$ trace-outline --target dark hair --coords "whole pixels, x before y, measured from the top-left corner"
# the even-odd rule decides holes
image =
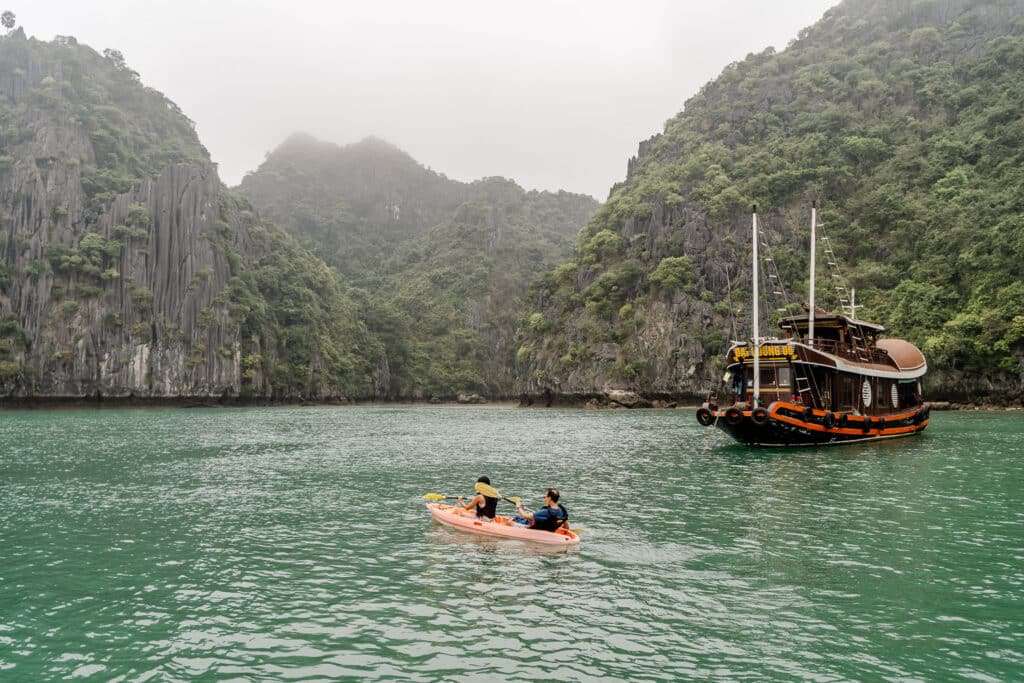
[[[550,497],[552,501],[557,503],[560,495],[558,490],[554,488],[548,488],[546,492],[546,496]]]
[[[490,485],[490,481],[488,477],[486,476],[482,476],[476,481],[479,483],[483,483],[489,485]]]

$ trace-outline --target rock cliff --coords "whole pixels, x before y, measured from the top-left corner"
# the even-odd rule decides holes
[[[79,398],[96,397],[181,398],[239,396],[266,397],[339,396],[355,387],[329,368],[333,361],[350,370],[360,363],[325,353],[322,343],[297,352],[285,346],[271,291],[294,282],[287,269],[261,282],[259,265],[269,261],[267,240],[288,240],[275,227],[262,225],[252,209],[226,191],[190,123],[166,97],[142,85],[116,52],[101,56],[66,36],[47,44],[27,37],[19,30],[0,41],[0,395],[10,398],[47,397]],[[299,264],[323,291],[324,302],[340,297],[332,275]],[[308,332],[308,317],[294,323]]]

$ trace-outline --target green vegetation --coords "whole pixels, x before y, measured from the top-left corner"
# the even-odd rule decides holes
[[[649,277],[650,282],[665,292],[673,292],[692,282],[693,275],[692,270],[692,258],[687,256],[678,257],[664,257]]]
[[[142,86],[136,73],[127,67],[121,54],[115,50],[106,50],[103,57],[90,48],[67,38],[47,43],[8,36],[0,40],[0,63],[12,72],[26,74],[31,71],[30,64],[43,65],[54,74],[43,77],[38,83],[28,83],[28,94],[13,106],[7,103],[0,107],[0,121],[6,121],[4,136],[12,145],[34,138],[35,130],[44,126],[79,126],[88,134],[94,158],[83,156],[73,161],[82,165],[82,187],[97,209],[144,178],[156,175],[173,163],[209,163],[209,155],[196,136],[193,123],[184,117],[177,106],[156,90]],[[50,119],[39,120],[40,112]],[[0,159],[0,173],[4,165]]]
[[[0,386],[9,381],[13,380],[23,373],[22,365],[14,359],[17,352],[23,352],[29,348],[29,340],[27,335],[13,314],[0,321]]]
[[[344,148],[296,135],[272,153],[258,171],[245,178],[240,189],[261,210],[336,269],[358,307],[358,316],[382,349],[387,378],[373,392],[391,398],[453,397],[460,393],[511,394],[516,347],[512,341],[528,282],[568,253],[572,238],[598,205],[591,198],[566,193],[526,192],[509,180],[491,178],[468,184],[455,182],[422,167],[402,151],[375,138]]]
[[[1024,262],[1024,33],[1024,19],[989,3],[926,0],[897,6],[882,2],[843,3],[779,54],[770,48],[729,66],[667,122],[663,133],[644,145],[627,181],[617,187],[577,241],[576,256],[543,280],[534,293],[535,308],[553,323],[545,332],[521,326],[534,363],[545,363],[541,348],[565,351],[581,330],[595,326],[602,336],[622,332],[628,360],[645,360],[609,307],[641,309],[638,299],[669,304],[691,297],[710,303],[711,324],[693,333],[703,338],[705,354],[723,347],[723,339],[735,335],[737,300],[747,299],[749,206],[757,202],[775,247],[772,251],[784,282],[806,289],[806,213],[812,198],[825,208],[819,215],[864,309],[859,313],[923,347],[933,368],[961,369],[987,376],[1020,375],[1024,366],[1024,292],[1020,284]],[[819,297],[829,295],[828,270],[820,268]],[[823,302],[838,308],[837,298]]]
[[[119,51],[106,49],[102,55],[66,36],[47,44],[17,33],[0,38],[0,83],[0,107],[0,189],[6,187],[4,174],[20,166],[48,177],[81,178],[81,188],[70,183],[47,193],[64,193],[49,210],[42,254],[24,257],[41,243],[23,230],[7,231],[9,207],[0,207],[0,245],[15,261],[0,263],[0,312],[5,316],[10,302],[33,299],[20,291],[26,286],[49,287],[49,319],[32,320],[33,312],[15,311],[0,327],[0,381],[22,382],[27,371],[73,360],[67,346],[89,333],[104,347],[158,341],[182,346],[186,365],[201,382],[211,359],[234,358],[236,343],[220,340],[240,338],[245,394],[291,398],[373,394],[371,373],[383,352],[361,322],[357,305],[341,289],[335,274],[280,229],[258,221],[249,204],[224,190],[215,199],[217,215],[205,236],[231,273],[209,266],[196,271],[179,293],[173,276],[181,264],[169,264],[170,278],[160,278],[167,254],[147,253],[154,224],[147,205],[132,203],[107,233],[102,220],[115,197],[162,173],[175,164],[192,164],[211,172],[208,154],[199,142],[191,122],[163,95],[142,85]],[[39,139],[68,140],[67,155],[57,158],[40,155]],[[185,259],[207,256],[205,244],[187,246]],[[29,212],[32,204],[16,190],[5,193]],[[19,319],[39,335],[32,345]],[[162,223],[161,230],[173,229],[184,216]],[[19,93],[16,99],[2,95],[13,87]],[[157,197],[162,207],[175,198]],[[131,316],[121,317],[126,303]],[[50,172],[60,165],[67,173]],[[169,310],[168,301],[182,301]]]
[[[264,388],[255,385],[258,370],[265,372],[270,391],[276,398],[321,397],[339,394],[364,397],[372,395],[371,369],[382,351],[359,318],[356,304],[341,291],[337,278],[324,263],[299,246],[295,240],[274,226],[246,224],[248,239],[245,267],[232,271],[223,303],[241,329],[244,389],[248,393],[261,393]],[[236,251],[231,223],[221,219],[208,239],[229,256],[229,262],[243,264],[243,255]],[[243,223],[254,218],[247,202],[224,190],[220,198],[223,219],[238,215]],[[212,312],[201,311],[199,326],[212,322]]]

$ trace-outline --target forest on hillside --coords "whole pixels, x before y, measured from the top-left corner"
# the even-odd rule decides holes
[[[606,381],[655,392],[687,385],[695,396],[714,384],[726,340],[749,333],[749,207],[760,204],[775,263],[797,306],[807,290],[809,204],[815,200],[844,276],[863,308],[857,314],[922,347],[930,362],[933,393],[973,393],[999,400],[1020,396],[1024,370],[1024,129],[1024,3],[932,0],[898,3],[850,0],[833,9],[780,53],[770,48],[731,65],[687,102],[661,133],[643,144],[626,181],[617,187],[577,241],[574,255],[538,285],[520,356],[525,388],[584,391]],[[650,345],[651,322],[686,330],[671,343],[655,348]],[[831,293],[828,268],[819,268],[818,292]],[[838,298],[818,301],[838,310]]]
[[[335,268],[351,297],[359,303],[359,317],[385,349],[379,371],[389,378],[381,392],[385,398],[450,398],[471,392],[490,397],[512,396],[516,325],[524,312],[528,283],[569,255],[574,238],[599,206],[591,197],[571,193],[526,191],[510,180],[495,177],[464,184],[427,169],[392,144],[372,138],[344,147],[296,134],[273,151],[256,171],[246,176],[239,189],[264,215],[290,232],[307,248]]]

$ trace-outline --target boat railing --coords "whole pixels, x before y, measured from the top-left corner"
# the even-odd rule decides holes
[[[849,345],[842,345],[838,340],[822,338],[812,340],[804,340],[805,344],[819,351],[857,362],[866,362],[891,365],[891,359],[887,351],[876,347],[868,349],[860,348],[855,348]]]

